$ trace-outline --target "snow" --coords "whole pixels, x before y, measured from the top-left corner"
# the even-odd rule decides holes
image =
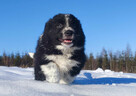
[[[73,83],[69,85],[63,85],[59,84],[49,83],[45,81],[43,82],[39,81],[35,81],[34,78],[33,72],[33,68],[24,68],[12,67],[8,67],[0,66],[0,96],[136,96],[136,74],[119,72],[115,72],[110,70],[107,70],[103,71],[103,70],[99,68],[96,70],[82,70]]]
[[[30,53],[28,53],[31,58],[35,57],[34,56],[34,53],[28,52]]]

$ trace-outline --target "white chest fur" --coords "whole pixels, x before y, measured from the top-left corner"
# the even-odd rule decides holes
[[[72,54],[68,54],[66,55],[50,55],[46,56],[46,58],[53,61],[60,69],[60,71],[64,71],[62,72],[69,71],[73,66],[77,66],[78,62],[74,60],[70,59],[71,55]]]
[[[55,49],[58,49],[62,51],[63,55],[48,55],[44,56],[48,59],[51,60],[55,63],[57,64],[57,65],[60,69],[60,71],[64,71],[63,72],[71,70],[71,69],[73,66],[77,66],[79,63],[79,62],[69,58],[71,57],[73,52],[75,51],[73,50],[79,50],[82,48],[72,47],[74,48],[66,47],[65,45],[65,47],[61,45],[59,45],[55,47],[57,48]]]

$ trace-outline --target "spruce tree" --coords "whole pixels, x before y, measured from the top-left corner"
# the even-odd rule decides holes
[[[133,72],[136,73],[136,51],[135,54],[133,61]]]
[[[113,62],[112,67],[113,65],[113,70],[116,71],[118,70],[117,65],[117,57],[114,53],[113,58]]]
[[[104,48],[102,51],[102,67],[105,71],[105,69],[110,69],[110,65],[108,61],[108,57],[107,52]]]
[[[113,65],[114,67],[113,63],[114,65],[113,58],[113,53],[111,52],[109,53],[110,59],[109,58],[110,62],[109,60],[110,64],[110,70],[113,70]]]
[[[96,59],[97,64],[99,68],[102,68],[102,56],[100,55],[101,56],[97,56]]]
[[[11,53],[10,59],[11,63],[11,66],[15,66],[15,57],[14,53]]]
[[[0,56],[0,66],[4,65],[2,63],[2,56]]]
[[[119,63],[118,70],[119,71],[125,71],[125,63],[124,56],[124,52],[121,52],[123,53],[119,55],[119,61],[118,65]]]
[[[21,64],[21,57],[19,53],[17,53],[15,57],[15,66],[18,66],[18,68]]]
[[[131,72],[131,65],[130,56],[132,55],[131,50],[128,44],[126,50],[125,55],[126,67],[126,71],[129,72]]]
[[[93,64],[94,60],[94,57],[92,53],[91,52],[89,60],[89,64],[88,69],[93,70],[91,69],[95,69],[95,65]]]
[[[2,62],[4,66],[8,66],[7,57],[7,55],[4,51],[3,55]]]

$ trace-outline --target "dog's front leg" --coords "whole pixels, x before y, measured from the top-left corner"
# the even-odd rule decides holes
[[[58,66],[53,62],[51,62],[45,65],[41,65],[41,69],[44,74],[46,78],[46,82],[47,81],[51,83],[58,83],[60,79],[60,72]]]

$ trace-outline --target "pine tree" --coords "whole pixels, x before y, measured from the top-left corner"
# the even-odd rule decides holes
[[[114,65],[113,58],[113,53],[111,52],[109,53],[110,59],[109,63],[110,61],[110,70],[113,70],[113,65],[114,67],[113,63]]]
[[[95,65],[93,64],[94,60],[93,54],[91,52],[89,60],[89,67],[88,65],[89,68],[87,69],[93,70],[91,69],[95,69]]]
[[[128,44],[126,49],[125,56],[126,66],[126,70],[127,72],[131,72],[131,64],[130,57],[132,53],[131,54],[131,50]]]
[[[87,60],[84,68],[86,70],[91,70],[92,68],[92,64],[90,59],[91,58],[86,55]]]
[[[87,69],[89,65],[89,62],[87,54],[86,56],[86,60],[85,65],[83,69],[86,70],[87,70]]]
[[[130,56],[130,67],[129,72],[131,72],[132,74],[133,70],[133,62],[134,58],[132,54]]]
[[[132,68],[133,68],[133,72],[136,73],[136,53],[135,51],[135,56],[134,56]]]
[[[0,66],[2,66],[3,65],[2,60],[2,56],[0,56]]]
[[[21,64],[21,57],[19,53],[17,53],[17,55],[15,57],[15,66],[18,66],[18,68]]]
[[[117,71],[124,71],[125,73],[125,68],[126,70],[125,65],[124,52],[122,50],[122,54],[119,55],[119,63],[117,64],[119,64],[118,68],[119,70]]]
[[[10,67],[11,65],[10,59],[10,55],[8,55],[7,58],[7,66]]]
[[[6,53],[4,51],[3,55],[2,62],[4,66],[8,66],[7,58],[8,58]]]
[[[102,67],[105,71],[105,69],[110,69],[110,65],[108,59],[107,51],[104,49],[103,48],[102,55]]]
[[[12,52],[10,58],[11,66],[15,66],[15,56]]]
[[[102,56],[100,55],[101,56],[97,56],[96,59],[97,64],[99,68],[102,68]]]

